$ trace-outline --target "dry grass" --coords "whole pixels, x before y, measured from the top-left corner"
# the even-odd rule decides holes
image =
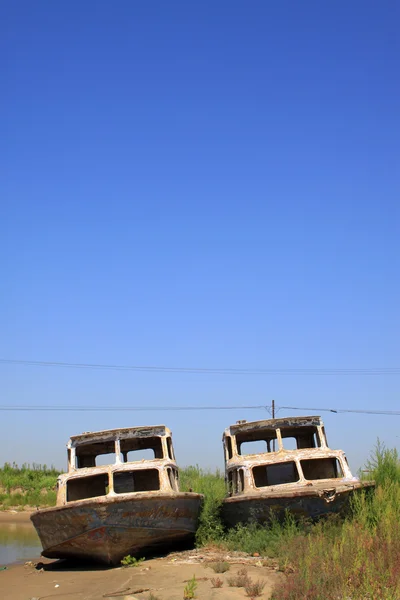
[[[223,581],[221,578],[217,577],[215,578],[211,578],[212,587],[215,588],[221,588],[223,585]]]

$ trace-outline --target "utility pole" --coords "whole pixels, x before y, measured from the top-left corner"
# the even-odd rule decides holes
[[[275,402],[276,401],[272,400],[272,404],[271,411],[272,417],[274,420],[275,416]],[[273,452],[275,452],[275,438],[273,441]]]

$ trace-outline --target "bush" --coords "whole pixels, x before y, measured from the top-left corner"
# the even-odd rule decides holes
[[[216,561],[216,562],[209,563],[210,568],[216,573],[224,573],[230,569],[230,564],[227,562]]]
[[[239,570],[237,574],[228,578],[228,585],[231,587],[241,587],[245,588],[247,586],[251,583],[251,581],[245,568],[243,568]]]

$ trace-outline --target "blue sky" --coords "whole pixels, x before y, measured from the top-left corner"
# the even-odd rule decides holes
[[[1,253],[0,358],[91,363],[221,368],[364,368],[400,366],[400,242],[400,158],[399,6],[397,2],[152,2],[59,2],[18,0],[0,7],[0,34],[3,90],[0,99],[2,133],[0,142],[1,182],[0,249]],[[127,372],[0,365],[1,404],[122,406],[155,405],[260,405],[275,399],[278,405],[398,410],[400,375],[310,374],[258,376]],[[234,420],[266,418],[266,411],[243,410],[218,412],[64,413],[0,412],[0,461],[64,463],[67,437],[81,431],[140,424],[165,423],[172,429],[179,463],[222,467],[221,434]],[[399,417],[325,415],[330,446],[345,448],[354,469],[362,464],[378,436],[390,446],[398,445]]]

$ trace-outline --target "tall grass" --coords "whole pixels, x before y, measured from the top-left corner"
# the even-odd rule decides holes
[[[309,531],[301,531],[286,545],[282,544],[280,551],[280,559],[284,557],[291,566],[293,571],[275,591],[273,596],[274,600],[335,600],[349,598],[353,600],[398,600],[400,596],[400,469],[399,458],[396,450],[389,450],[379,443],[367,465],[371,475],[378,483],[375,494],[361,493],[353,497],[351,514],[343,522],[334,519],[319,523],[311,527]]]
[[[15,463],[12,464],[6,463],[0,470],[0,504],[3,509],[13,506],[51,506],[56,504],[56,481],[59,471],[52,466],[33,464],[34,465],[24,464],[20,467]]]
[[[199,526],[196,535],[196,544],[203,545],[210,543],[217,543],[222,538],[224,531],[220,517],[220,510],[221,504],[226,492],[224,478],[219,469],[214,473],[204,470],[197,466],[190,466],[180,470],[180,487],[181,491],[191,491],[204,494],[204,501],[199,521]]]

